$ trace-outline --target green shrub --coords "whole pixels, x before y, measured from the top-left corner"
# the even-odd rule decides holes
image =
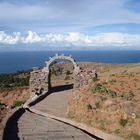
[[[100,102],[96,102],[95,104],[96,108],[100,108],[101,106]]]
[[[99,80],[95,77],[93,77],[92,80],[94,82],[98,81]]]
[[[121,118],[119,122],[121,126],[125,127],[126,123],[127,125],[128,120],[126,119]]]
[[[97,93],[106,93],[107,91],[107,89],[103,86],[100,84],[96,84],[92,90],[93,93],[99,92]]]
[[[108,95],[114,98],[115,97],[117,96],[116,92],[109,89],[108,91]]]
[[[71,112],[68,112],[67,116],[72,119],[75,118],[75,113],[73,111],[69,111]]]
[[[25,101],[21,101],[17,100],[18,101],[14,101],[12,107],[13,108],[21,106],[24,102]]]

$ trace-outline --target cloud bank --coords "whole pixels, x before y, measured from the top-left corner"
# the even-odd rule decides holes
[[[8,45],[25,44],[33,44],[38,43],[45,44],[53,46],[61,45],[66,46],[140,46],[140,35],[134,34],[122,33],[118,32],[102,33],[97,34],[93,35],[87,35],[76,32],[72,32],[65,34],[51,34],[53,33],[45,34],[37,34],[37,33],[32,31],[28,31],[28,34],[25,36],[21,35],[21,33],[19,32],[15,32],[11,34],[10,35],[3,31],[0,31],[0,44]]]

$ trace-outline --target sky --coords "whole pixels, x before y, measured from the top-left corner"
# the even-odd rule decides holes
[[[56,49],[75,50],[119,50],[140,50],[140,0],[0,0],[0,51],[25,50],[52,50]]]

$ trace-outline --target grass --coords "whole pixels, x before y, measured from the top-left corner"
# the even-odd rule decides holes
[[[102,94],[107,92],[107,89],[102,85],[98,83],[99,84],[96,84],[92,90],[93,94],[94,93],[98,92],[96,93],[102,93]]]
[[[67,116],[72,119],[75,118],[75,113],[73,111],[69,111],[71,112],[68,112]]]
[[[117,97],[117,93],[114,91],[110,89],[108,89],[104,86],[100,84],[96,84],[92,89],[92,92],[95,93],[101,93],[101,94],[110,96],[114,98],[115,97]]]
[[[121,118],[119,122],[122,127],[125,127],[128,122],[128,120],[126,119]]]
[[[108,91],[108,95],[114,98],[115,97],[117,97],[117,95],[115,91],[109,89]]]
[[[94,82],[98,81],[99,80],[95,77],[93,77],[92,80]]]
[[[21,106],[24,102],[25,101],[21,101],[17,100],[18,101],[14,101],[12,107],[13,108]]]
[[[95,104],[96,108],[100,108],[101,107],[101,103],[100,102],[96,102]]]

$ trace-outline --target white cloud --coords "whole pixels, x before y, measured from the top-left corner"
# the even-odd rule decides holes
[[[38,43],[42,43],[50,45],[54,45],[56,46],[61,44],[63,46],[72,46],[70,45],[77,46],[90,46],[88,47],[97,46],[136,46],[140,48],[140,35],[134,34],[122,33],[118,32],[102,33],[97,34],[93,35],[87,35],[76,32],[72,32],[67,34],[51,34],[53,33],[45,34],[37,34],[36,32],[28,31],[28,32],[27,36],[22,36],[21,33],[17,32],[15,32],[11,35],[8,34],[3,31],[0,31],[0,44],[14,45],[15,44],[29,44]]]
[[[0,31],[0,43],[3,44],[8,44],[13,45],[19,43],[17,42],[21,42],[20,41],[21,36],[19,32],[14,32],[13,35],[9,35],[4,32],[5,31]]]

